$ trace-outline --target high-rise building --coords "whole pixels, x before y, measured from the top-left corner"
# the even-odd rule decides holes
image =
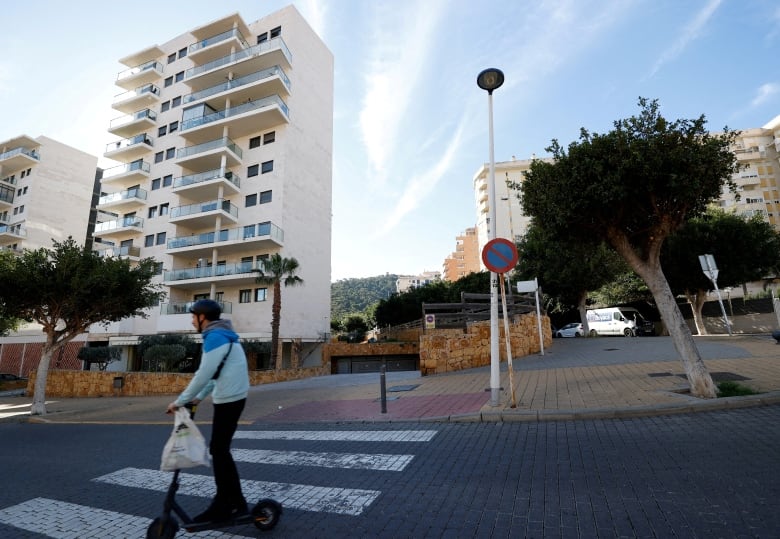
[[[480,272],[480,254],[477,237],[477,230],[475,226],[467,229],[456,238],[456,250],[446,258],[443,265],[443,280],[453,282],[471,273]]]
[[[330,327],[332,156],[334,64],[331,52],[292,5],[247,24],[237,12],[193,29],[160,45],[147,46],[119,60],[125,67],[114,82],[123,89],[111,106],[122,115],[111,121],[108,130],[117,139],[107,144],[104,156],[122,163],[104,171],[95,232],[96,244],[111,254],[135,260],[152,256],[160,265],[158,280],[169,293],[163,304],[149,310],[148,318],[129,319],[103,329],[94,328],[89,338],[96,340],[102,332],[110,344],[131,345],[142,335],[191,330],[188,309],[192,302],[205,297],[217,300],[241,337],[269,340],[274,289],[255,282],[261,262],[274,254],[297,259],[302,286],[282,287],[281,338],[289,347],[291,341],[310,342],[323,340]]]
[[[80,245],[84,245],[88,238],[88,224],[96,182],[97,162],[98,158],[44,136],[36,138],[22,135],[0,143],[0,248],[19,253],[24,249],[52,248],[52,240],[63,241],[70,236]]]

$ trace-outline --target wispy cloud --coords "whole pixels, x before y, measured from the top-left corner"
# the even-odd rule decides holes
[[[759,107],[768,101],[780,91],[780,84],[775,82],[770,82],[762,85],[757,89],[755,97],[750,101],[750,108]]]
[[[710,0],[695,16],[691,22],[684,28],[682,33],[672,45],[664,51],[656,61],[650,72],[646,77],[648,79],[653,77],[664,65],[680,56],[689,44],[700,36],[702,30],[718,8],[723,0]]]
[[[435,40],[435,29],[445,11],[444,3],[440,1],[427,1],[416,5],[416,10],[401,10],[396,5],[386,6],[378,15],[378,24],[374,33],[376,37],[369,58],[368,72],[365,78],[367,88],[359,116],[362,138],[375,181],[383,183],[387,175],[388,156],[393,155],[401,123],[411,102],[414,91],[424,74],[423,69],[433,48]],[[405,39],[397,39],[402,34]]]

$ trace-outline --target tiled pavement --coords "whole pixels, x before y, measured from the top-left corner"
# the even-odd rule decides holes
[[[687,386],[682,367],[669,337],[572,339],[556,339],[544,354],[517,358],[513,362],[517,408],[510,408],[509,379],[505,364],[501,365],[501,396],[499,406],[491,406],[489,389],[490,367],[425,377],[413,372],[387,373],[386,413],[381,411],[379,374],[339,375],[253,387],[243,417],[243,422],[282,421],[288,422],[347,421],[515,421],[642,416],[760,405],[780,402],[780,348],[768,334],[696,337],[697,348],[716,381],[737,377],[740,383],[762,393],[756,396],[703,400],[684,394]],[[121,397],[96,399],[67,399],[48,403],[45,422],[115,422],[170,423],[170,418],[162,414],[171,397]],[[0,397],[0,421],[28,419],[24,414],[2,419],[9,405],[22,412],[31,399],[26,397]],[[201,421],[210,421],[210,400],[201,406],[198,416]]]

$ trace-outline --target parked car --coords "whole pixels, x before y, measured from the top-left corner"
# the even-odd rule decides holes
[[[581,337],[584,335],[582,325],[581,323],[570,323],[565,325],[554,333],[554,336],[559,337]]]

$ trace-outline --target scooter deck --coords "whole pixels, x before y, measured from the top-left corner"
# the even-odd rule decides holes
[[[200,522],[182,523],[182,528],[191,533],[196,532],[210,530],[254,523],[256,517],[250,513],[246,513],[224,520],[216,521]]]

